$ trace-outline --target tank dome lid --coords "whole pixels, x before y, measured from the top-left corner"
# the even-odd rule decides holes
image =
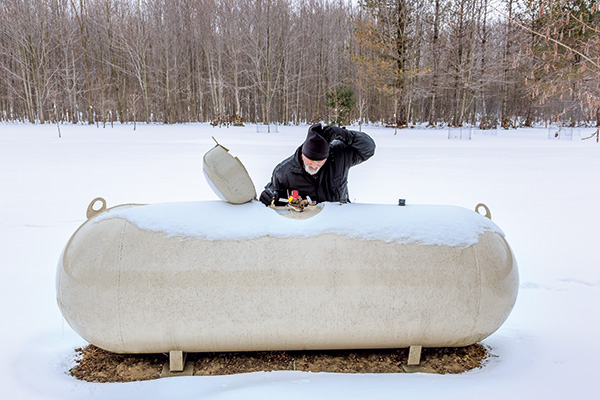
[[[231,155],[228,149],[217,143],[217,145],[205,154],[203,160],[203,172],[209,184],[218,197],[225,201],[234,204],[241,204],[246,203],[256,198],[256,191],[253,183],[247,171],[239,159]]]

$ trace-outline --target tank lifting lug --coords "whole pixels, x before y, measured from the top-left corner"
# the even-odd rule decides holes
[[[98,198],[93,199],[89,205],[87,209],[86,215],[88,219],[90,219],[105,211],[106,211],[106,203],[105,199],[101,197],[96,197]],[[94,208],[94,207],[98,201],[102,204],[101,205],[99,209]]]
[[[480,203],[475,207],[475,211],[480,214],[485,216],[486,217],[491,220],[491,213],[489,209],[485,204],[481,203]],[[485,214],[480,213],[479,208],[483,207],[485,211]]]

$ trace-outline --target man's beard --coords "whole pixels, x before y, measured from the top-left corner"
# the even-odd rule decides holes
[[[315,175],[320,169],[322,167],[318,167],[314,169],[309,167],[310,166],[305,166],[304,168],[307,173],[311,175]]]

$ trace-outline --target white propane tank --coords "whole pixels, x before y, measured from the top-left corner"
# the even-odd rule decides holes
[[[499,328],[511,312],[518,292],[518,266],[502,231],[489,219],[476,212],[452,206],[349,204],[320,203],[320,211],[305,219],[285,218],[255,200],[240,206],[218,201],[118,206],[107,210],[103,199],[94,199],[88,210],[88,219],[71,237],[57,266],[57,297],[60,310],[71,327],[90,343],[115,353],[157,353],[175,350],[192,352],[372,348],[399,348],[417,345],[428,347],[465,346],[481,341]],[[92,206],[102,200],[100,210]]]
[[[95,198],[87,209],[88,220],[74,233],[64,250],[57,269],[57,301],[65,319],[86,341],[115,353],[135,353],[239,351],[466,346],[478,342],[496,331],[512,311],[518,291],[517,263],[502,231],[492,222],[489,210],[484,206],[487,218],[474,211],[452,206],[349,204],[326,203],[307,207],[300,213],[285,207],[274,210],[255,200],[255,188],[242,163],[219,144],[204,155],[203,165],[206,178],[219,197],[226,201],[142,205],[128,204],[107,209],[105,199]]]

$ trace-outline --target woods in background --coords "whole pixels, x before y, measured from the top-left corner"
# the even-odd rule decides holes
[[[527,125],[551,122],[573,124],[585,122],[600,123],[600,13],[597,0],[365,0],[358,3],[337,0],[0,0],[0,121],[96,123],[141,121],[171,123],[188,122],[239,123],[250,122],[295,124],[322,120],[338,124],[376,122],[399,127],[420,123],[459,126],[475,123],[483,127]]]

